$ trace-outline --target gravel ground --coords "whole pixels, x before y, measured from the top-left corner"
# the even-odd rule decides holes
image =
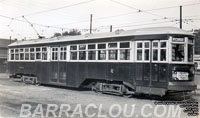
[[[63,104],[71,105],[68,111],[69,117],[79,118],[80,117],[86,118],[90,116],[87,116],[95,113],[93,117],[113,118],[114,116],[121,118],[126,117],[123,113],[132,114],[132,109],[131,105],[135,105],[134,115],[130,116],[132,118],[138,117],[139,118],[149,115],[150,118],[154,118],[163,115],[162,117],[167,117],[170,113],[170,109],[172,105],[167,105],[158,107],[159,105],[156,106],[154,103],[157,102],[162,102],[159,100],[151,99],[146,97],[138,96],[131,98],[127,98],[119,96],[103,94],[95,93],[91,91],[87,90],[78,90],[70,88],[61,88],[49,86],[38,86],[20,83],[21,82],[14,81],[8,78],[7,75],[0,74],[0,118],[20,118],[20,115],[22,104],[30,104],[31,108],[30,112],[34,118],[40,118],[47,113],[47,108],[48,104],[58,105],[58,110],[56,110],[55,114],[50,113],[47,117],[54,117],[54,115],[59,116],[60,108]],[[180,115],[174,117],[188,118],[187,114],[183,112],[183,109],[181,109]],[[198,90],[196,95],[192,96],[199,102],[200,100],[200,90]],[[200,75],[196,75],[196,83],[200,84]],[[66,118],[65,112],[61,116],[62,118]],[[42,105],[42,110],[38,107],[39,103]],[[82,110],[78,109],[77,105],[81,106],[81,109]],[[172,106],[175,108],[179,108],[178,106]],[[37,113],[35,117],[33,113]],[[33,117],[31,115],[27,118]],[[117,106],[112,106],[115,104]],[[166,112],[162,113],[164,112],[166,108]],[[118,113],[122,114],[117,115]],[[86,113],[87,107],[88,109]],[[87,106],[92,105],[89,107]]]

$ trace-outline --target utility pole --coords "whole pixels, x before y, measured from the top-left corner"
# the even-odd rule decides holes
[[[11,35],[10,37],[10,45],[11,43]]]
[[[110,25],[110,32],[112,32],[112,25]]]
[[[92,32],[92,14],[90,14],[90,35]]]
[[[180,29],[182,29],[182,6],[180,6]]]

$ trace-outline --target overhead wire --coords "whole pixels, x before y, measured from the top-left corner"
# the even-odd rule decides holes
[[[114,0],[110,0],[110,1],[118,4],[122,6],[124,6],[135,10],[139,10],[136,12],[144,12],[148,14],[149,14],[160,17],[164,18],[168,18],[166,17],[164,17],[160,15],[156,14],[146,11],[144,11],[141,9],[136,8],[122,3]]]
[[[25,11],[30,13],[32,11],[32,13],[35,13],[35,12],[33,12],[34,10],[37,10],[37,12],[42,11],[49,9],[50,6],[44,6],[45,4],[42,4],[42,3],[38,5],[37,3],[40,1],[34,2],[33,6],[34,6],[34,10],[31,9],[31,7],[30,8],[24,7],[26,5],[26,3],[22,4],[22,2],[17,2],[17,1],[9,1],[9,2],[5,2],[5,5],[12,6],[12,7],[17,8],[17,11],[18,9],[20,10],[21,9],[21,10],[25,10]],[[51,12],[46,12],[42,14],[38,14],[38,15],[42,15],[42,17],[52,17],[52,14],[55,18],[56,16],[62,16],[63,19],[67,18],[67,19],[74,19],[74,17],[72,17],[71,16],[70,17],[68,16],[68,12],[67,11],[63,12],[60,10],[60,11],[57,11],[56,10]],[[21,18],[21,16],[23,16],[23,15],[19,15],[19,14],[22,14],[16,11],[16,13],[17,15],[15,16],[15,18]],[[33,14],[33,17],[31,17],[31,15],[29,17],[33,18],[33,17],[35,17]],[[41,17],[41,16],[36,16],[36,17]],[[34,14],[37,15],[37,14]],[[30,11],[30,10],[32,10]],[[55,15],[57,15],[55,16]],[[41,4],[42,4],[42,5]],[[55,5],[54,5],[55,6]],[[52,8],[52,7],[51,8]]]
[[[132,14],[133,13],[144,12],[148,13],[146,12],[150,13],[147,11],[159,10],[163,9],[167,9],[177,7],[179,6],[166,7],[154,9],[146,10],[142,10],[135,8],[131,6],[126,5],[116,1],[112,0],[111,1],[127,7],[138,10],[137,12],[131,12],[123,14],[115,15],[104,17],[95,18],[92,20],[98,20],[110,18],[121,16],[126,15]],[[95,0],[91,0],[83,2],[70,5],[69,5],[62,7],[51,9],[38,12],[30,13],[31,14],[26,14],[23,16],[38,14],[42,13],[56,10],[61,9],[68,7],[75,6],[77,5],[86,3],[94,1]],[[56,26],[65,25],[79,23],[83,22],[87,22],[90,20],[80,20],[82,21],[68,23],[56,25],[54,25],[54,27]],[[194,4],[186,4],[181,6],[188,6],[200,4],[200,3],[196,3]],[[161,16],[165,19],[167,18],[165,17]],[[159,16],[161,17],[160,14]],[[158,16],[157,14],[156,16]]]
[[[149,25],[158,24],[164,23],[175,22],[170,20],[168,21],[163,21],[150,23],[136,24],[130,25],[116,26],[113,25],[113,27],[118,28],[130,27],[139,26]],[[99,29],[106,29],[110,27],[108,26],[106,27],[103,28],[103,27]]]
[[[47,12],[49,12],[57,10],[71,7],[83,4],[93,2],[91,1],[96,1],[94,0],[90,0],[82,2],[81,2],[69,5],[68,5],[61,7],[50,9],[42,11],[32,13],[26,14],[22,15],[24,16],[27,16],[39,14]]]
[[[63,29],[71,29],[69,28],[59,27],[55,26],[47,25],[40,24],[31,22],[31,24],[45,27],[50,28]],[[0,17],[3,17],[11,20],[15,20],[21,22],[28,23],[26,21],[15,18],[9,17],[4,15],[0,15]]]
[[[154,9],[144,10],[138,9],[131,6],[130,6],[120,3],[122,5],[130,8],[133,9],[138,10],[135,12],[130,12],[128,13],[115,15],[109,16],[104,17],[94,18],[94,20],[98,20],[110,18],[121,16],[128,15],[130,14],[144,12],[150,14],[152,14],[147,11],[161,10],[164,9],[168,9],[178,7],[180,6],[176,6],[166,7]],[[25,14],[25,16],[29,16],[37,14],[41,14],[42,13],[54,11],[65,8],[75,6],[81,4],[88,3],[93,1],[95,0],[89,0],[81,3],[77,3],[72,5],[69,5],[62,7],[46,10],[38,12],[31,13],[29,14]],[[69,28],[60,27],[54,26],[50,26],[36,23],[32,23],[32,24],[45,27],[47,28],[51,28],[66,29],[71,29]],[[22,22],[26,22],[23,20],[22,20],[15,18],[10,17],[2,15],[0,15],[2,17],[11,19],[10,20],[9,25],[7,26],[11,26],[10,25],[14,20]],[[151,24],[162,23],[166,23],[164,22],[157,22],[155,23],[138,24],[136,25],[120,26],[123,27],[139,26]],[[200,3],[194,3],[196,4],[191,4],[181,5],[184,6],[190,6],[200,4]],[[88,22],[90,21],[88,20],[83,20],[78,22],[74,22],[72,23]],[[162,17],[164,16],[154,14],[154,16],[158,16],[163,18],[165,19],[169,19],[166,17]],[[115,0],[111,0],[109,1],[113,1]],[[169,22],[171,21],[166,21]],[[72,24],[71,22],[70,24]],[[82,30],[84,30],[83,28]]]
[[[140,13],[137,11],[133,12],[129,12],[121,14],[114,15],[101,17],[95,18],[92,20],[99,20],[112,18],[119,17],[127,15],[135,14],[136,13]],[[159,10],[165,9],[169,9],[178,7],[180,6],[169,6],[171,7],[166,7],[158,8],[154,9],[142,10],[135,8],[133,9],[140,10],[140,12],[145,12]],[[79,23],[83,22],[87,22],[90,20],[82,20],[80,21],[76,22],[66,23],[57,25],[55,26],[65,25]],[[200,4],[200,3],[197,3],[193,4],[185,4],[181,6],[189,6],[196,5]],[[163,19],[173,19],[173,17],[164,17],[162,16]],[[132,6],[131,8],[133,8]]]

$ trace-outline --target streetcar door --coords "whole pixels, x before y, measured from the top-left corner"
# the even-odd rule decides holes
[[[50,72],[51,76],[50,79],[50,83],[58,83],[59,77],[59,58],[58,60],[59,56],[59,47],[52,47],[51,50],[51,68]]]
[[[66,56],[67,52],[67,48],[66,46],[62,46],[60,47],[52,47],[51,50],[51,76],[52,74],[50,81],[51,83],[55,83],[61,85],[66,85],[67,71],[66,66],[67,68],[66,63],[67,62],[65,62],[67,58],[66,59],[67,54]]]
[[[144,61],[143,66],[143,85],[149,87],[151,79],[151,56],[150,58],[151,50],[151,42],[149,41],[144,41],[143,44],[143,63]]]
[[[168,59],[167,56],[168,58],[168,53],[166,52],[168,52],[167,48],[168,46],[168,42],[165,40],[153,40],[151,43],[151,52],[150,67],[150,71],[151,75],[150,78],[150,82],[149,86],[155,90],[155,88],[160,88],[160,89],[165,87],[167,79],[168,74],[167,72],[168,68],[167,70],[168,65],[167,63]],[[162,91],[157,89],[156,92],[164,92]],[[160,93],[158,94],[162,94],[164,93]]]
[[[139,86],[140,86],[146,89],[148,89],[144,91],[148,93],[150,82],[151,74],[150,72],[151,66],[150,60],[151,56],[150,58],[151,51],[150,53],[151,49],[151,42],[149,41],[136,41],[136,62],[137,60],[136,66],[137,70],[136,68],[136,85]]]

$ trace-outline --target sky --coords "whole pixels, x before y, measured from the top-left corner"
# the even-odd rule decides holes
[[[89,33],[90,21],[90,13],[93,17],[92,27],[93,29],[92,33],[109,32],[110,30],[110,25],[112,25],[114,31],[118,29],[123,29],[125,30],[142,28],[147,27],[157,27],[166,26],[179,27],[180,6],[182,6],[183,16],[183,29],[189,31],[193,29],[200,29],[200,0],[0,0],[0,38],[4,38],[9,39],[10,35],[12,39],[18,38],[16,39],[20,40],[25,38],[28,39],[33,39],[38,38],[36,31],[40,35],[48,38],[52,36],[56,32],[61,33],[65,31],[69,31],[73,29],[77,29],[83,33],[81,34]]]

